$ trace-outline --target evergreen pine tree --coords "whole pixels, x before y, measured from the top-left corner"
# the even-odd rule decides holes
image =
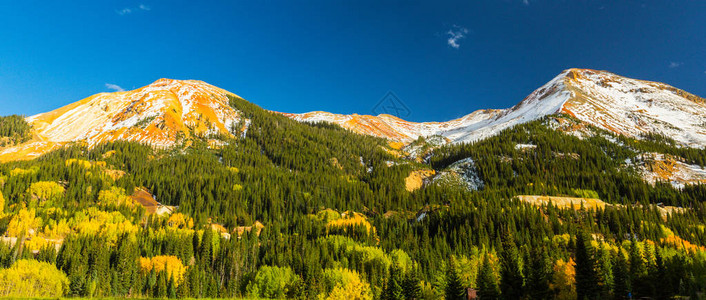
[[[622,254],[622,249],[619,248],[617,255],[614,259],[613,268],[613,299],[627,299],[630,292],[629,283],[629,276],[628,263],[626,258]]]
[[[446,299],[451,300],[461,299],[465,299],[465,289],[462,285],[460,278],[456,270],[455,264],[455,260],[452,256],[447,262],[446,275],[446,286],[445,291]]]
[[[170,277],[167,287],[167,297],[170,298],[175,298],[177,297],[177,293],[176,284],[173,277]]]
[[[213,257],[212,246],[214,235],[214,233],[210,226],[206,226],[203,233],[202,239],[200,245],[200,251],[199,255],[201,268],[205,268],[210,269],[212,262]]]
[[[397,265],[393,263],[389,269],[387,281],[385,289],[383,292],[383,298],[386,300],[400,300],[404,299],[404,292],[402,284],[403,282],[402,271]]]
[[[409,271],[405,277],[403,286],[405,299],[409,300],[414,299],[419,299],[421,294],[421,287],[417,267],[410,267]]]
[[[594,250],[585,234],[581,233],[576,237],[576,261],[575,259],[576,267],[575,266],[576,273],[575,277],[576,283],[576,291],[578,299],[595,299],[597,296],[599,279],[596,270],[596,262],[594,258]]]
[[[551,292],[549,284],[551,280],[552,275],[551,262],[544,247],[541,247],[534,251],[533,250],[530,260],[530,267],[526,286],[529,298],[535,300],[551,298]]]
[[[520,266],[519,255],[513,236],[508,232],[506,232],[503,237],[502,244],[502,249],[500,258],[501,260],[501,270],[500,287],[503,299],[520,299],[523,294],[523,281],[524,281]]]
[[[631,290],[634,297],[639,297],[643,296],[647,294],[649,289],[649,285],[647,275],[647,267],[645,263],[644,258],[640,249],[637,241],[633,240],[631,244],[629,255],[630,263],[630,274]]]
[[[490,260],[490,254],[486,254],[478,276],[478,295],[480,299],[500,299],[500,290],[494,273],[492,267]]]
[[[669,275],[661,251],[656,251],[655,260],[656,263],[655,268],[655,274],[651,275],[652,279],[656,286],[655,290],[656,294],[656,298],[661,299],[668,299],[670,295],[674,294],[674,288],[672,284],[669,279]]]
[[[181,281],[177,287],[177,297],[180,298],[188,298],[192,295],[189,289],[189,283],[188,278],[183,278],[185,279]]]
[[[159,298],[166,298],[168,294],[167,286],[168,284],[167,279],[166,272],[162,271],[164,272],[159,272],[157,276],[157,283],[154,291],[153,296]]]

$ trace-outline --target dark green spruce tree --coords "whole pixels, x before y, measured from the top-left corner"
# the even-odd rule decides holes
[[[503,235],[501,257],[501,270],[500,287],[503,299],[520,299],[523,295],[523,289],[524,281],[521,268],[520,267],[520,257],[513,237],[511,233],[507,232]]]
[[[622,248],[619,248],[618,252],[614,259],[613,266],[613,298],[621,300],[623,299],[627,299],[630,291],[629,284],[629,276],[628,263],[626,258],[622,254]]]
[[[453,256],[447,261],[446,276],[446,286],[445,291],[446,299],[451,300],[457,300],[465,299],[465,289],[462,285],[460,278],[456,270],[455,264],[456,264],[455,260]]]
[[[478,283],[478,295],[480,299],[499,299],[501,294],[493,269],[492,265],[490,261],[490,254],[486,254],[477,279]]]
[[[595,253],[593,248],[587,235],[582,232],[576,236],[576,247],[575,260],[576,264],[575,268],[576,272],[576,286],[577,298],[581,300],[586,299],[596,299],[599,291],[598,288],[599,279],[596,267]]]
[[[403,276],[402,271],[400,267],[393,263],[389,268],[387,282],[382,296],[383,300],[404,300],[403,280]]]
[[[418,272],[416,265],[415,267],[410,267],[405,277],[403,286],[405,299],[409,300],[414,299],[419,299],[421,294],[421,289],[420,280]]]
[[[551,298],[551,293],[550,284],[552,277],[552,265],[545,247],[540,247],[531,252],[529,268],[527,279],[526,288],[529,299],[537,300],[542,299],[547,299]]]

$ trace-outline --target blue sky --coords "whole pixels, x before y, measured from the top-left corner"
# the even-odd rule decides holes
[[[100,92],[141,87],[161,78],[199,79],[231,91],[267,109],[289,112],[320,110],[342,113],[370,114],[378,101],[390,90],[411,110],[407,119],[416,121],[447,120],[464,115],[477,109],[510,107],[566,68],[577,67],[608,70],[629,77],[665,82],[701,96],[706,96],[706,1],[488,0],[453,2],[425,1],[179,1],[6,1],[0,2],[0,115],[15,114],[29,115],[50,110]]]

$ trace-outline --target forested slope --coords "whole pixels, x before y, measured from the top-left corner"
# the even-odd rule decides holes
[[[636,141],[592,128],[594,134],[578,137],[552,125],[555,115],[511,128],[481,142],[436,148],[425,164],[396,156],[385,140],[352,133],[334,125],[300,123],[267,111],[232,95],[229,103],[250,123],[234,125],[232,135],[194,137],[166,150],[131,142],[104,143],[90,148],[78,143],[33,160],[0,164],[3,210],[0,226],[5,243],[0,244],[0,291],[6,296],[229,297],[369,299],[460,299],[466,287],[476,288],[483,299],[609,298],[691,296],[701,295],[706,287],[705,191],[703,185],[688,185],[681,190],[668,183],[647,184],[638,171],[642,152],[665,152],[693,164],[704,164],[704,151],[680,147],[659,136]],[[423,188],[408,192],[404,180],[412,170],[431,168],[442,174],[458,161],[470,158],[474,163],[467,170],[485,183],[475,191],[431,179]],[[610,204],[603,209],[560,209],[552,205],[536,205],[513,199],[519,195],[543,195],[597,197]],[[163,205],[176,206],[176,212],[151,215],[131,197],[136,188],[145,188]],[[19,289],[15,283],[21,275],[47,284]],[[658,211],[657,204],[683,207],[665,216]]]

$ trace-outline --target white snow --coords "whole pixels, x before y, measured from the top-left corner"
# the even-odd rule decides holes
[[[696,165],[689,164],[670,158],[663,154],[659,153],[645,153],[641,155],[642,166],[640,165],[639,169],[644,179],[649,183],[654,184],[658,181],[668,181],[674,188],[683,189],[686,184],[693,184],[706,183],[706,169]],[[659,172],[648,166],[653,161],[666,163]]]
[[[478,110],[459,119],[443,122],[416,123],[405,121],[390,115],[370,116],[342,115],[320,112],[288,115],[296,120],[311,122],[332,122],[359,133],[385,137],[393,140],[409,143],[421,136],[441,135],[453,143],[472,142],[492,136],[507,128],[557,113],[568,113],[582,121],[606,130],[638,138],[647,133],[657,133],[673,138],[682,145],[701,148],[706,147],[706,106],[701,102],[687,99],[685,94],[668,85],[626,78],[608,72],[583,69],[570,69],[561,73],[549,82],[532,93],[516,106],[503,110]],[[583,138],[584,132],[567,132]]]
[[[228,92],[200,81],[160,79],[152,84],[134,91],[98,94],[52,112],[28,117],[26,120],[34,125],[37,134],[41,140],[56,143],[84,141],[90,146],[115,139],[145,142],[157,147],[169,147],[175,143],[175,135],[178,128],[167,128],[148,132],[144,127],[162,122],[176,100],[182,109],[181,115],[176,115],[184,124],[192,126],[206,112],[216,116],[218,120],[209,120],[212,126],[206,130],[206,134],[219,133],[224,127],[226,132],[233,124],[241,119],[240,113],[228,105]],[[199,109],[196,105],[197,99],[206,99]],[[136,127],[140,122],[146,122],[144,126]],[[247,127],[250,120],[245,120]],[[55,114],[59,115],[52,119]]]
[[[454,163],[434,177],[433,182],[448,185],[457,185],[471,191],[483,189],[484,183],[477,173],[475,162],[470,158],[465,158]]]
[[[516,150],[518,150],[533,149],[537,147],[537,146],[533,144],[516,144],[515,147]]]

